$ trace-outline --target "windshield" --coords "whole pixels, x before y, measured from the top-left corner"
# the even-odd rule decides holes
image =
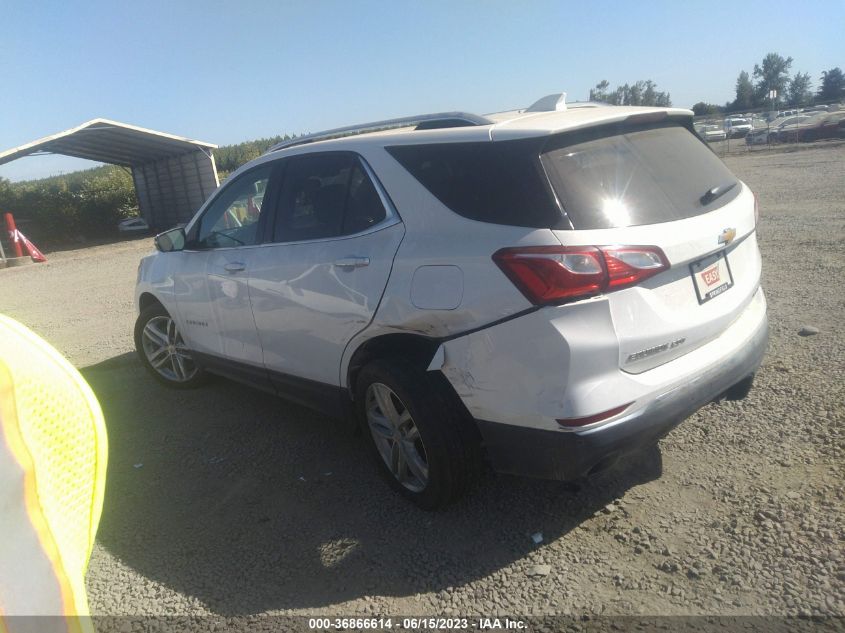
[[[795,117],[791,117],[784,120],[778,125],[782,126],[800,122],[805,120],[809,118],[809,116],[799,116]]]
[[[804,119],[803,123],[816,123],[829,117],[828,113],[824,112],[818,112]]]

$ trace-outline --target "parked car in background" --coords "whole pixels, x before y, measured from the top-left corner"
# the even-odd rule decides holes
[[[800,115],[794,118],[795,120],[786,123],[778,128],[777,133],[777,141],[782,143],[789,142],[796,142],[802,140],[804,135],[807,131],[811,130],[818,126],[822,120],[829,115],[825,112],[818,112],[810,114]]]
[[[755,128],[750,134],[746,136],[746,144],[753,145],[773,143],[778,141],[778,133],[784,126],[799,122],[808,119],[812,115],[797,115],[778,118],[770,122],[767,127],[763,127]]]
[[[818,105],[802,109],[801,112],[827,112],[830,110],[830,106],[826,105]]]
[[[696,130],[701,138],[708,142],[720,141],[726,139],[726,134],[724,129],[717,125],[704,125],[698,127]]]
[[[768,139],[769,131],[767,127],[758,127],[753,129],[750,133],[745,136],[745,141],[747,145],[766,145],[769,141]]]
[[[817,129],[816,139],[831,139],[836,138],[841,139],[845,139],[845,110],[837,110],[829,113],[828,117],[825,118]]]
[[[841,138],[845,127],[845,111],[831,112],[820,112],[801,121],[786,125],[779,130],[778,138],[779,142],[809,142],[821,139],[832,138]]]
[[[148,223],[143,219],[139,217],[132,217],[134,218],[129,218],[122,221],[118,224],[118,229],[119,233],[127,234],[132,233],[144,233],[150,230]]]
[[[723,125],[723,130],[728,138],[740,138],[745,137],[748,133],[752,131],[752,123],[750,118],[743,118],[731,117],[725,119]]]

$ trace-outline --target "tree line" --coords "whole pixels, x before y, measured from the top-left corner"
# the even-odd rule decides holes
[[[280,142],[294,138],[286,134],[244,142],[232,145],[222,146],[213,151],[216,166],[221,180],[225,179],[228,175],[242,165],[262,155],[272,146]]]
[[[842,70],[838,67],[823,71],[820,77],[817,91],[813,93],[813,83],[809,72],[800,72],[790,75],[794,59],[773,52],[766,55],[759,64],[755,64],[751,73],[745,70],[740,71],[735,84],[735,99],[721,106],[701,101],[695,104],[692,109],[696,115],[705,115],[726,112],[743,112],[758,109],[775,109],[783,107],[803,107],[819,103],[830,103],[845,99],[845,77]],[[772,91],[776,91],[777,97],[773,99],[769,96]]]
[[[656,90],[657,84],[651,80],[639,80],[632,84],[619,85],[613,90],[609,90],[610,85],[607,80],[603,80],[590,90],[589,100],[615,105],[672,107],[670,93]]]

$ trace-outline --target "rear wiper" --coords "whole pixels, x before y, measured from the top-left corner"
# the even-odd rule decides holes
[[[737,183],[735,182],[730,184],[716,186],[710,189],[703,194],[700,199],[701,205],[706,206],[735,187]]]

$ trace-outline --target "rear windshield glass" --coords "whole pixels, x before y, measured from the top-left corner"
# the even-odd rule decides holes
[[[544,149],[542,160],[558,198],[574,229],[598,229],[660,223],[687,218],[711,211],[736,197],[740,189],[736,178],[713,152],[697,137],[681,125],[667,125],[612,133],[597,130],[554,136]]]
[[[706,213],[732,200],[739,192],[736,179],[722,162],[697,136],[681,125],[667,124],[623,129],[618,126],[605,126],[547,137],[508,141],[388,146],[387,151],[424,186],[453,212],[471,219],[491,223],[541,228],[597,229],[667,222]]]

